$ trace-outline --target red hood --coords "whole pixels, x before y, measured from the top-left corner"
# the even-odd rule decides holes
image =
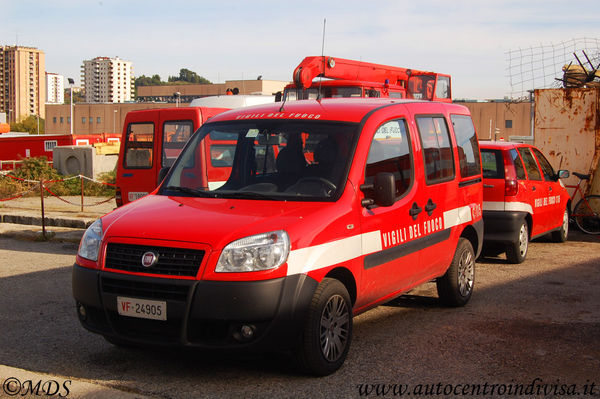
[[[114,237],[143,239],[154,239],[189,242],[206,244],[214,249],[221,249],[233,240],[254,234],[283,229],[289,232],[301,227],[310,229],[305,216],[334,218],[331,208],[335,203],[280,201],[258,201],[249,200],[177,197],[171,197],[156,195],[150,195],[122,207],[103,217],[104,240]]]

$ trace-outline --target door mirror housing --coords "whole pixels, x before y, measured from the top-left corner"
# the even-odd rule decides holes
[[[567,170],[559,170],[556,175],[556,180],[561,179],[565,179],[569,177],[570,176],[570,172]]]
[[[394,204],[396,200],[395,193],[396,195],[395,178],[393,174],[388,172],[381,172],[376,174],[375,179],[373,186],[374,192],[374,200],[376,205],[384,207],[390,206]]]
[[[364,184],[359,188],[364,192],[373,192],[373,198],[365,197],[362,201],[361,205],[368,208],[375,206],[380,206],[385,207],[393,205],[396,200],[395,196],[396,192],[395,182],[395,178],[393,174],[388,172],[381,172],[375,175],[374,182],[371,184]]]

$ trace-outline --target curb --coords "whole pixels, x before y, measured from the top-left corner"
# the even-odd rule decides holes
[[[65,227],[72,228],[85,229],[91,225],[95,219],[80,219],[56,217],[44,217],[45,226]],[[41,216],[28,216],[9,214],[0,214],[0,223],[7,223],[27,225],[33,225],[42,226],[42,220]]]

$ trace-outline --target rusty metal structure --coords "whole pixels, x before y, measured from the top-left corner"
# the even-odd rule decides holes
[[[588,174],[592,174],[592,179],[586,190],[586,194],[600,194],[600,88],[564,88],[560,89],[543,89],[535,91],[535,112],[534,119],[535,145],[548,155],[553,165],[557,168]],[[578,179],[572,175],[565,183],[569,184],[576,184]]]

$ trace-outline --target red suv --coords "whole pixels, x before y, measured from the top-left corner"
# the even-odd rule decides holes
[[[484,189],[483,215],[484,223],[484,248],[486,254],[498,254],[506,251],[507,260],[512,263],[522,263],[526,258],[529,240],[550,233],[554,241],[563,243],[567,239],[569,217],[568,213],[570,197],[560,179],[569,177],[569,171],[561,170],[556,173],[550,163],[536,147],[526,144],[507,142],[480,142],[482,162]]]

